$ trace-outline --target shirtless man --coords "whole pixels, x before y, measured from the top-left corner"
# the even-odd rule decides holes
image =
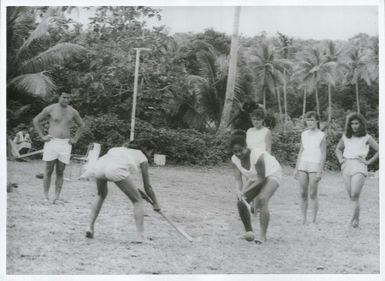
[[[56,165],[55,198],[53,204],[60,202],[59,198],[63,182],[63,177],[65,166],[70,160],[72,145],[77,142],[84,128],[84,123],[79,114],[73,107],[69,105],[70,99],[70,93],[62,92],[57,103],[47,106],[33,119],[33,123],[39,135],[44,142],[43,161],[46,161],[44,176],[44,193],[46,202],[49,202],[49,198],[48,194],[51,181],[51,176]],[[49,119],[49,124],[48,135],[44,135],[43,128],[40,122],[46,119]],[[73,121],[78,125],[78,129],[74,137],[71,138],[71,129],[73,126]]]

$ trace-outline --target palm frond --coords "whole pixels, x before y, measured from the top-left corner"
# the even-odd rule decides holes
[[[51,17],[45,17],[30,35],[27,39],[19,49],[17,53],[17,57],[18,56],[24,51],[27,50],[33,41],[42,37],[48,35],[49,23],[54,19]]]
[[[30,59],[26,61],[22,64],[21,69],[25,72],[29,73],[30,72],[39,72],[45,70],[49,67],[55,64],[61,64],[65,62],[69,58],[73,56],[80,55],[86,51],[86,48],[77,44],[69,43],[60,43]]]
[[[7,87],[13,87],[24,92],[37,96],[45,97],[47,95],[52,93],[56,90],[56,86],[50,77],[45,74],[45,72],[38,72],[40,73],[27,74],[21,75],[16,77],[7,83]]]

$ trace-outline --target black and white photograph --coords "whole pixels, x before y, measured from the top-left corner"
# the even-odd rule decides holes
[[[298,4],[292,1],[278,1],[273,5],[257,2],[196,3],[158,2],[100,2],[85,1],[61,7],[58,1],[22,2],[8,1],[2,2],[2,111],[4,116],[2,165],[3,187],[0,206],[4,262],[1,276],[8,280],[25,276],[81,276],[112,275],[133,276],[176,275],[193,280],[195,275],[216,276],[260,278],[267,274],[290,279],[289,273],[338,279],[350,275],[359,280],[382,280],[380,258],[380,210],[385,203],[380,201],[380,90],[383,79],[380,74],[380,58],[383,53],[383,0],[365,2],[347,1],[337,3],[314,1]]]

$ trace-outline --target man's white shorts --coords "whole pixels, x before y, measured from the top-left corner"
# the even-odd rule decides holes
[[[71,155],[72,145],[69,144],[69,139],[65,139],[53,138],[49,141],[45,142],[43,152],[43,161],[52,161],[57,159],[63,163],[65,164],[69,164]]]

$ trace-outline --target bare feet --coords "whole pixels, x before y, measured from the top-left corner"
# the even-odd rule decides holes
[[[242,234],[242,239],[245,239],[247,241],[253,241],[255,237],[254,233],[251,231],[247,231],[243,236]]]
[[[356,218],[355,220],[352,220],[351,225],[353,228],[358,228],[359,226],[359,222]]]
[[[51,203],[49,199],[47,198],[44,199],[42,204],[45,205],[51,205]]]
[[[53,204],[63,204],[66,202],[64,200],[60,199],[54,199],[53,202]]]
[[[86,231],[86,237],[88,238],[92,238],[90,239],[94,238],[94,231],[89,229]]]

